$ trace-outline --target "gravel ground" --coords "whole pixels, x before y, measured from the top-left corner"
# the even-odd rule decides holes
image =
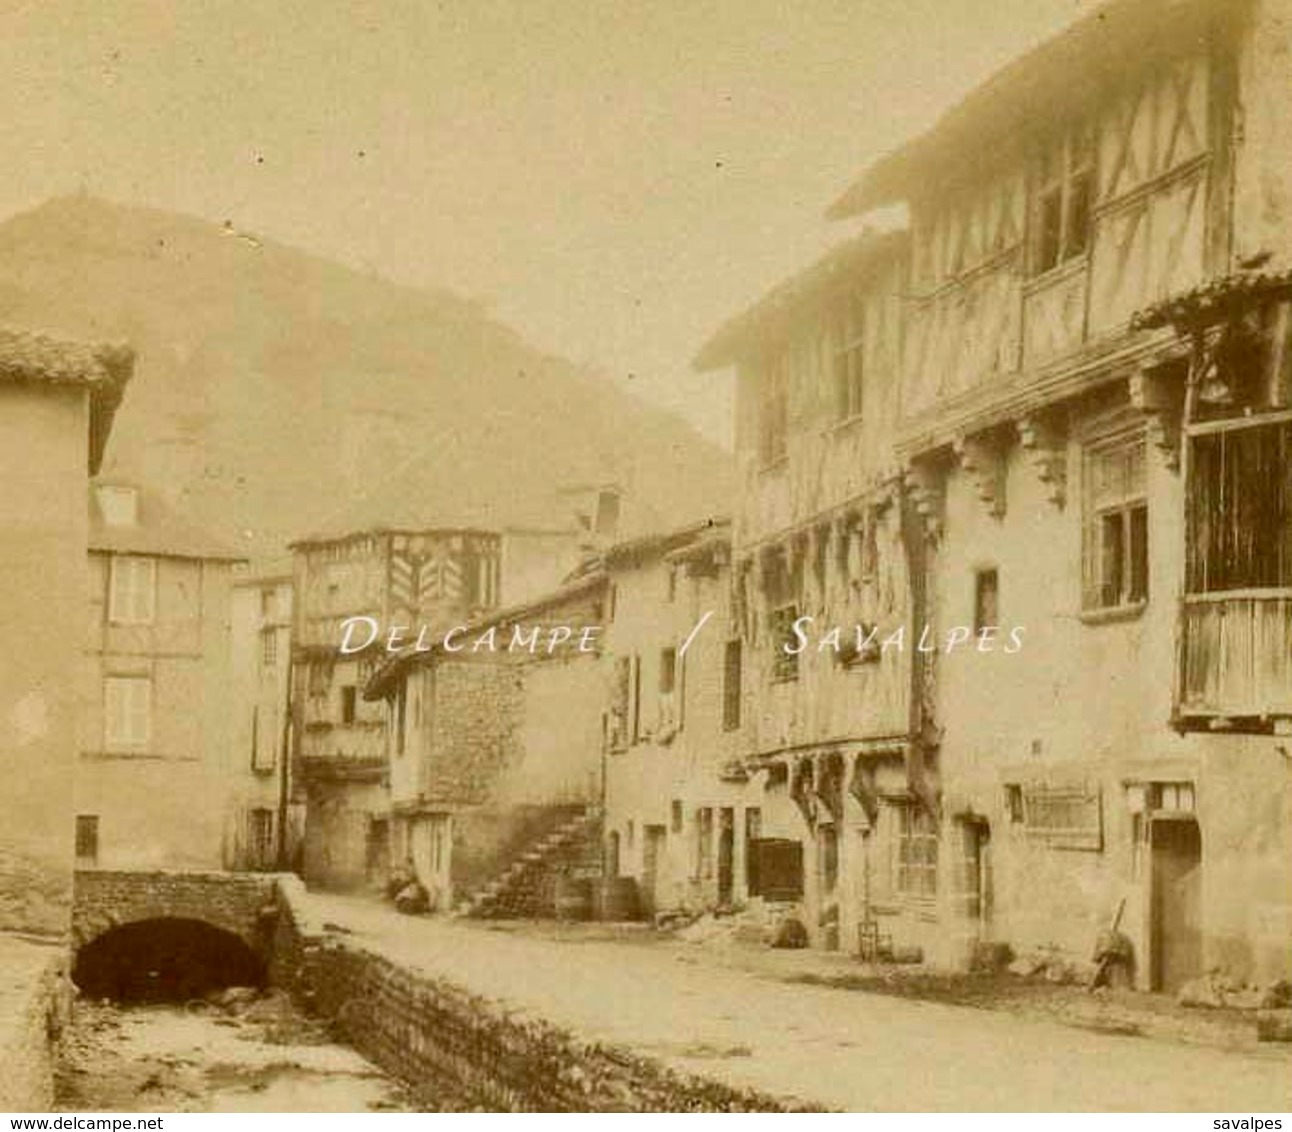
[[[57,1083],[57,1104],[62,1110],[160,1112],[316,1112],[403,1111],[409,1108],[402,1087],[350,1048],[336,1044],[296,1012],[282,995],[272,995],[226,1010],[204,1003],[189,1005],[118,1006],[81,999],[75,1003],[71,1028],[65,1039]]]
[[[642,929],[567,928],[550,925],[490,925],[436,918],[408,918],[371,899],[310,894],[311,914],[344,928],[355,941],[399,961],[575,1031],[587,1039],[619,1044],[687,1071],[833,1108],[855,1111],[1283,1111],[1292,1109],[1292,1057],[1286,1047],[1256,1047],[1254,1042],[1170,1040],[1151,1029],[1134,1031],[1096,999],[1106,1024],[1066,1025],[1054,1020],[1054,1002],[1085,993],[1061,987],[1062,995],[1020,993],[1012,1009],[981,1009],[957,1003],[949,987],[926,986],[919,996],[892,986],[866,985],[864,972],[844,957],[673,942]]]

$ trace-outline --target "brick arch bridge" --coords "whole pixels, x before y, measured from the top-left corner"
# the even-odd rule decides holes
[[[78,870],[75,875],[72,930],[73,952],[77,952],[112,929],[149,920],[172,918],[199,921],[237,936],[258,956],[267,960],[272,944],[277,913],[275,875],[225,872]]]

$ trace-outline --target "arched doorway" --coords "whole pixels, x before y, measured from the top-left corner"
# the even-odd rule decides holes
[[[199,920],[183,918],[157,918],[129,923],[109,930],[77,950],[72,972],[73,982],[87,995],[121,1001],[183,1001],[225,986],[264,984],[264,962],[247,943],[237,935]]]

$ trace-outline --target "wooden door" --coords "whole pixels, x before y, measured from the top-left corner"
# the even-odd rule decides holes
[[[1173,991],[1202,972],[1201,891],[1201,838],[1197,822],[1192,819],[1157,819],[1151,822],[1152,875],[1151,928],[1152,984],[1154,990]]]
[[[732,902],[734,886],[734,808],[724,806],[720,811],[717,872],[718,876],[718,904],[727,906]]]

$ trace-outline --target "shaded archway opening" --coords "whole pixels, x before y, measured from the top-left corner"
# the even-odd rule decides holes
[[[87,995],[127,1002],[185,1001],[227,986],[262,986],[265,980],[264,961],[237,935],[198,920],[181,918],[157,918],[114,927],[78,950],[71,975],[78,988]]]

